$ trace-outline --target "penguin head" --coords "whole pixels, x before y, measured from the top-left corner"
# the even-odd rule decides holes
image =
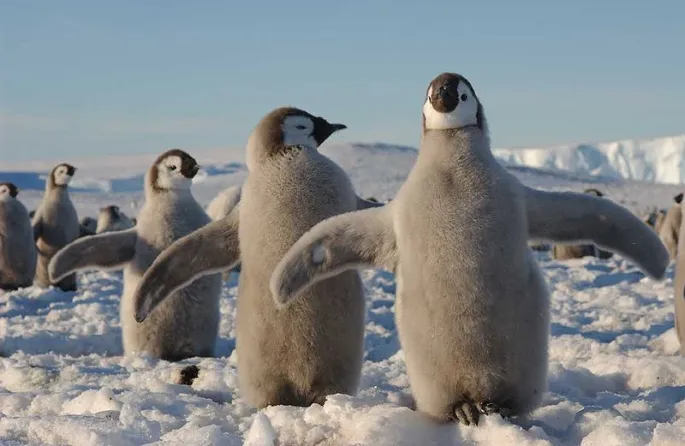
[[[257,125],[250,136],[248,143],[248,167],[253,166],[268,157],[291,152],[293,148],[302,147],[312,149],[316,149],[334,133],[347,128],[344,124],[331,123],[322,117],[313,115],[306,111],[295,107],[280,107],[269,112]]]
[[[100,212],[107,216],[109,219],[114,220],[118,220],[120,217],[120,211],[118,206],[114,205],[109,205],[111,206],[107,206],[100,209]]]
[[[74,175],[77,169],[73,166],[66,163],[62,163],[54,167],[51,176],[52,182],[54,186],[61,187],[66,187],[69,183]]]
[[[18,194],[18,188],[13,183],[7,182],[3,182],[5,183],[0,183],[0,201],[4,201],[9,200],[15,198]]]
[[[457,129],[470,126],[476,126],[483,131],[485,125],[483,107],[478,99],[472,86],[466,78],[456,73],[445,73],[440,74],[431,81],[428,87],[423,108],[423,124],[424,130],[438,130]]]
[[[680,204],[683,200],[684,195],[682,192],[674,196],[674,202],[678,204]]]
[[[148,182],[153,189],[158,191],[173,190],[186,190],[190,189],[192,180],[198,172],[200,167],[194,158],[187,153],[179,149],[173,149],[165,152],[158,157],[153,164],[149,172]]]

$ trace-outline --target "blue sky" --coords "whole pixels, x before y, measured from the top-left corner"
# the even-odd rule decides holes
[[[289,103],[350,127],[335,136],[336,141],[379,141],[417,145],[420,137],[421,106],[427,83],[441,71],[457,71],[471,80],[485,106],[495,146],[529,146],[677,134],[685,132],[685,4],[682,0],[641,2],[609,0],[539,1],[331,1],[144,1],[0,0],[0,161],[158,152],[170,147],[209,148],[243,145],[256,122],[270,109]]]

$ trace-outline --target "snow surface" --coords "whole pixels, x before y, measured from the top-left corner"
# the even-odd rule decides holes
[[[394,276],[379,269],[362,272],[367,294],[366,354],[360,391],[356,396],[333,395],[323,406],[304,408],[278,406],[258,411],[246,405],[237,389],[234,323],[238,275],[232,272],[224,287],[221,302],[222,320],[216,358],[192,358],[177,364],[145,357],[122,357],[119,298],[122,288],[122,273],[93,271],[80,274],[78,293],[30,288],[0,295],[0,445],[377,445],[622,445],[685,445],[685,358],[678,355],[678,343],[673,327],[673,269],[662,282],[650,280],[629,262],[617,256],[609,260],[587,259],[557,262],[546,252],[536,254],[550,288],[552,316],[548,391],[540,408],[528,420],[511,423],[498,416],[486,417],[478,428],[435,423],[407,408],[410,391],[394,321]],[[142,175],[155,155],[78,163],[72,196],[80,216],[94,215],[99,207],[118,203],[124,211],[133,199],[142,203]],[[416,149],[379,144],[327,144],[321,150],[341,164],[349,174],[359,194],[385,200],[393,197],[416,158]],[[585,187],[597,187],[638,214],[652,207],[666,207],[682,186],[599,178],[585,174],[517,167],[510,169],[526,184],[545,189],[582,191]],[[193,187],[193,194],[205,205],[218,191],[243,182],[246,172],[242,150],[190,151],[204,167]],[[23,189],[18,197],[31,209],[39,202],[43,186],[38,179],[53,163],[2,167],[0,181],[11,175]],[[197,364],[201,372],[191,387],[175,384],[176,374],[186,364]]]

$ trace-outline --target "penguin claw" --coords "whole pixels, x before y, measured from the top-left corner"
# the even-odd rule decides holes
[[[477,406],[472,402],[464,402],[462,403],[457,403],[454,409],[454,413],[457,420],[461,423],[467,426],[472,424],[476,426],[478,425],[480,415]]]
[[[479,413],[489,415],[502,412],[500,406],[490,401],[486,401],[482,402],[476,403],[476,407]]]

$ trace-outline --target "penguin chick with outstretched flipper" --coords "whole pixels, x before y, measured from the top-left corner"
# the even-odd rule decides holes
[[[0,185],[0,289],[8,291],[31,286],[35,275],[37,256],[30,216],[27,209],[17,198],[19,191],[15,184],[3,181]]]
[[[528,242],[529,238],[542,241],[586,241],[616,251],[635,261],[652,277],[663,278],[668,261],[667,252],[654,233],[628,210],[610,201],[585,194],[545,192],[525,187],[496,160],[492,153],[484,110],[469,81],[456,73],[442,73],[429,84],[423,108],[423,134],[417,160],[395,199],[384,207],[335,216],[318,224],[301,237],[288,251],[275,268],[270,284],[275,301],[287,312],[312,285],[354,268],[373,266],[395,271],[397,278],[396,318],[399,338],[405,358],[411,390],[418,410],[441,421],[456,420],[465,424],[477,424],[481,414],[524,415],[537,407],[547,384],[549,320],[549,294]]]
[[[34,238],[37,248],[37,266],[33,284],[44,288],[53,285],[64,291],[75,291],[77,287],[76,273],[65,276],[57,282],[52,282],[49,277],[48,270],[48,264],[53,255],[62,248],[78,238],[80,234],[80,226],[75,208],[69,196],[68,186],[77,169],[69,164],[63,163],[54,167],[47,179],[45,194],[32,219]]]
[[[135,297],[138,320],[144,320],[167,295],[187,282],[210,272],[224,270],[241,261],[237,303],[236,338],[238,380],[241,394],[251,406],[286,405],[308,406],[313,403],[323,403],[328,395],[338,393],[355,394],[358,386],[362,367],[365,312],[364,290],[358,272],[351,271],[313,286],[298,303],[285,311],[279,311],[273,301],[268,285],[274,267],[290,245],[315,224],[334,215],[379,205],[362,199],[357,196],[348,177],[340,167],[317,150],[334,132],[347,128],[293,107],[282,107],[269,112],[257,125],[249,137],[247,148],[248,177],[243,185],[240,202],[229,215],[178,241],[161,254],[144,276]]]
[[[208,275],[193,281],[178,289],[154,310],[144,322],[138,323],[135,319],[135,307],[134,292],[144,273],[163,250],[180,238],[208,224],[211,220],[194,198],[190,189],[192,180],[199,168],[194,158],[182,150],[174,149],[161,154],[149,169],[145,178],[145,203],[139,214],[136,227],[120,231],[108,232],[80,239],[58,252],[50,263],[50,274],[53,279],[58,279],[73,271],[85,269],[124,269],[124,282],[120,313],[122,327],[124,354],[146,353],[157,358],[172,361],[198,356],[214,356],[220,316],[219,305],[221,279],[219,274]]]

